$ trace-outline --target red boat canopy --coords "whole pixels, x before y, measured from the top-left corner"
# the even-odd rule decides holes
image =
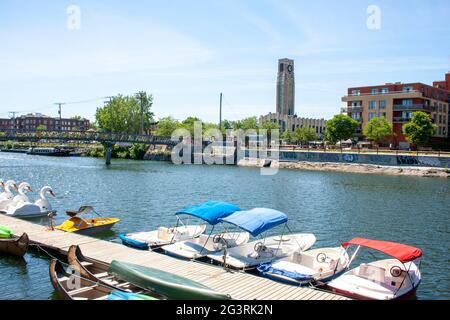
[[[418,248],[402,244],[391,242],[375,240],[371,240],[362,238],[355,238],[350,241],[342,244],[343,247],[347,247],[350,245],[356,245],[365,247],[379,251],[397,259],[403,263],[409,262],[414,260],[422,256],[422,251]]]

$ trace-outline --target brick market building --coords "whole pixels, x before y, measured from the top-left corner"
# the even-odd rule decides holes
[[[86,119],[82,118],[64,118],[62,119],[49,117],[39,113],[34,114],[29,114],[14,118],[0,119],[0,129],[34,130],[36,130],[40,127],[44,127],[50,131],[87,131],[90,127],[90,121]]]

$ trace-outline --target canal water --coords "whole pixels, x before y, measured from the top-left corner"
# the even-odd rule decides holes
[[[0,179],[30,182],[35,192],[29,198],[37,199],[37,190],[46,185],[52,186],[57,196],[52,202],[54,209],[58,210],[57,224],[65,220],[65,210],[75,210],[82,205],[92,205],[104,216],[118,217],[122,219],[111,232],[100,236],[107,240],[116,241],[120,233],[152,230],[161,225],[173,225],[175,221],[174,213],[181,208],[213,199],[232,202],[245,209],[257,207],[267,207],[281,210],[289,215],[292,232],[314,233],[318,240],[315,246],[338,246],[340,242],[356,237],[364,237],[402,242],[423,248],[424,254],[421,267],[423,280],[417,295],[417,299],[450,299],[449,229],[450,181],[445,179],[424,178],[282,170],[276,176],[261,176],[259,169],[228,166],[176,166],[170,163],[127,161],[114,160],[112,167],[106,168],[102,159],[82,158],[49,158],[16,154],[0,153]],[[49,258],[30,251],[23,260],[0,255],[0,299],[52,299],[56,297],[48,276]],[[367,262],[374,258],[369,255],[363,256]]]

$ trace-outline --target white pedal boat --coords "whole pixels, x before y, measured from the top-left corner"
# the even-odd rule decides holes
[[[250,242],[240,246],[231,248],[226,248],[221,252],[210,254],[206,257],[216,262],[237,269],[245,270],[252,269],[263,263],[267,263],[290,256],[296,251],[304,251],[309,249],[316,241],[316,237],[312,234],[290,234],[264,238],[257,241]],[[287,223],[288,219],[284,213],[275,210],[263,208],[256,208],[248,211],[239,211],[225,218],[221,219],[221,221],[234,225],[245,231],[249,232],[253,237],[257,237],[261,234],[277,226]]]
[[[417,248],[397,243],[356,238],[342,245],[344,246],[356,245],[357,249],[353,255],[351,261],[355,258],[361,247],[365,247],[382,252],[394,258],[372,262],[368,264],[364,263],[330,282],[328,286],[332,291],[355,299],[366,300],[382,300],[405,299],[413,297],[421,281],[421,274],[418,267],[413,261],[422,257],[422,251]]]
[[[147,250],[163,246],[175,242],[195,238],[204,233],[206,229],[206,225],[188,225],[176,227],[160,227],[156,230],[148,232],[142,232],[118,235],[124,245],[126,245],[138,249]]]
[[[321,248],[300,252],[296,251],[292,255],[272,263],[263,264],[259,265],[257,269],[261,275],[271,279],[295,285],[320,284],[328,282],[344,273],[349,263],[349,257],[346,251],[342,246],[335,248]]]
[[[211,201],[201,205],[191,207],[178,212],[178,214],[185,214],[193,216],[207,222],[212,227],[209,234],[203,234],[197,238],[170,244],[162,247],[166,254],[179,258],[192,260],[202,258],[209,254],[222,250],[225,245],[230,247],[239,246],[249,241],[249,234],[246,232],[223,232],[215,234],[213,233],[216,226],[220,221],[220,219],[226,217],[235,212],[241,210],[237,206],[223,202]]]

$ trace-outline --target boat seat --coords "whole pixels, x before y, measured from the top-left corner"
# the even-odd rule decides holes
[[[124,287],[132,285],[128,282],[126,282],[122,283],[115,286],[121,288]]]
[[[98,298],[92,299],[95,300],[107,300],[109,296],[107,294],[106,296],[102,296]]]
[[[91,286],[78,289],[72,290],[73,291],[69,291],[67,292],[71,295],[76,295],[80,293],[82,293],[93,290],[95,288],[99,286],[96,284],[92,286]]]
[[[85,266],[92,266],[93,264],[94,263],[84,261],[80,263],[82,264],[80,265]]]
[[[95,274],[93,275],[97,278],[104,278],[109,276],[110,275],[106,272],[102,272],[104,273]]]
[[[359,271],[358,276],[365,279],[381,283],[385,283],[385,279],[386,269],[376,266],[368,264],[361,264],[359,268]]]

